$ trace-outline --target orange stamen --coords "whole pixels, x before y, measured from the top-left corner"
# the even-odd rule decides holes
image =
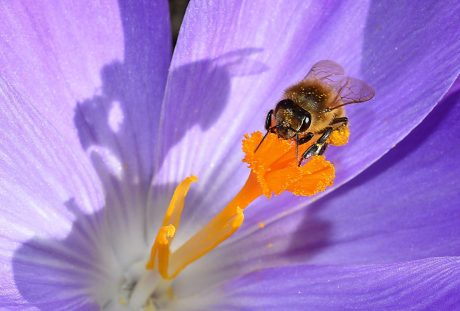
[[[265,196],[269,197],[273,194],[277,195],[284,191],[289,191],[296,195],[306,196],[310,196],[325,190],[326,187],[331,185],[335,176],[334,167],[331,163],[325,160],[324,156],[313,156],[304,166],[298,166],[298,162],[295,151],[295,142],[278,138],[277,135],[269,133],[265,140],[256,152],[254,151],[263,136],[261,132],[256,132],[251,135],[246,135],[243,141],[243,150],[247,156],[242,160],[250,165],[251,173],[256,175]],[[311,144],[299,145],[299,154],[301,155]]]
[[[166,279],[173,279],[187,266],[206,254],[227,239],[242,225],[244,218],[243,211],[255,200],[263,195],[269,197],[288,191],[296,195],[310,196],[324,190],[328,186],[332,185],[334,177],[334,166],[322,156],[316,156],[312,158],[304,165],[299,167],[295,151],[295,142],[281,139],[270,132],[256,153],[255,150],[262,138],[262,133],[256,132],[251,135],[246,135],[243,141],[243,150],[246,155],[243,161],[247,163],[251,171],[245,184],[236,196],[229,202],[227,206],[172,254],[170,250],[171,243],[178,229],[186,195],[192,182],[198,180],[194,176],[186,178],[176,189],[152,248],[150,258],[146,266],[147,269],[157,269],[161,276]],[[304,152],[309,145],[300,146],[299,152]]]

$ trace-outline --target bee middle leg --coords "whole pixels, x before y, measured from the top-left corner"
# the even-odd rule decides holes
[[[324,143],[318,152],[318,155],[323,155],[326,150],[328,146],[328,143]]]
[[[303,154],[298,164],[300,166],[304,160],[308,159],[309,158],[314,155],[322,155],[325,151],[327,147],[327,145],[326,141],[333,131],[333,127],[327,127],[323,132],[319,139],[306,150]]]
[[[309,141],[314,137],[314,134],[310,132],[308,133],[303,137],[299,139],[298,138],[297,145],[301,145],[304,144]]]

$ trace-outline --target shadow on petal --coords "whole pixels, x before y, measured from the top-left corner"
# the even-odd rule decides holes
[[[267,69],[263,64],[245,59],[248,53],[254,53],[250,50],[242,50],[229,53],[215,59],[203,60],[183,65],[170,73],[168,83],[175,92],[166,94],[169,103],[164,109],[173,112],[173,117],[169,117],[166,124],[160,123],[161,113],[158,107],[154,107],[149,111],[144,111],[145,103],[137,108],[139,101],[155,102],[154,98],[132,92],[142,90],[142,80],[134,86],[129,66],[118,61],[104,67],[101,73],[103,84],[101,93],[77,103],[74,120],[82,147],[87,151],[98,156],[106,167],[96,164],[100,176],[124,174],[123,178],[137,181],[148,185],[155,172],[153,166],[159,168],[169,150],[181,140],[188,130],[197,125],[207,131],[218,119],[225,107],[230,90],[232,76],[257,74]],[[156,142],[155,150],[147,150],[150,141]],[[199,74],[199,82],[190,80]],[[206,102],[207,106],[199,105],[198,102]],[[193,91],[193,100],[187,96]],[[184,102],[184,98],[190,102]],[[149,158],[144,157],[149,154]]]
[[[332,223],[328,220],[322,219],[316,215],[314,210],[308,209],[304,216],[303,221],[298,225],[297,229],[292,235],[289,246],[283,254],[288,257],[290,262],[308,262],[309,259],[328,245],[329,238],[332,227]]]

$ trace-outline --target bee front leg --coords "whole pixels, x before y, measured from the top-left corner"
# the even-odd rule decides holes
[[[266,117],[265,124],[265,128],[268,132],[270,129],[272,121],[273,109],[271,109],[268,113]]]
[[[272,108],[267,114],[265,122],[265,126],[266,132],[262,139],[256,148],[254,152],[258,152],[257,151],[265,139],[269,132],[271,132],[273,128],[271,128],[272,118],[273,112],[274,112]]]
[[[309,158],[314,155],[322,155],[325,151],[327,147],[327,145],[326,141],[331,134],[333,130],[333,128],[331,127],[327,127],[324,131],[320,138],[303,153],[301,160],[300,160],[298,165],[300,166],[304,160],[308,159]]]

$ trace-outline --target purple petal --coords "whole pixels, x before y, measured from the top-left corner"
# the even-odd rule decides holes
[[[170,54],[170,34],[167,1],[120,3],[107,1],[103,2],[48,3],[42,2],[0,4],[0,246],[0,287],[4,289],[1,308],[34,306],[45,309],[82,309],[101,297],[94,297],[91,286],[99,288],[99,294],[112,289],[109,281],[117,278],[127,262],[145,252],[144,223],[146,192],[152,173],[153,143],[159,116],[159,103],[162,97]]]
[[[453,310],[458,308],[460,301],[458,293],[460,289],[460,271],[459,267],[460,261],[459,257],[444,257],[390,264],[384,264],[349,266],[299,266],[268,269],[249,274],[223,285],[219,289],[225,296],[220,304],[213,306],[213,310],[351,310]]]
[[[351,1],[333,5],[329,3],[297,1],[281,2],[267,10],[265,1],[213,2],[192,1],[189,5],[173,60],[164,103],[163,139],[158,160],[165,158],[157,179],[158,183],[175,183],[190,174],[198,175],[197,195],[189,200],[196,214],[188,223],[198,224],[205,215],[223,207],[244,183],[248,172],[241,163],[240,142],[244,133],[262,129],[266,112],[279,100],[284,89],[302,78],[314,62],[323,59],[331,59],[343,65],[349,74],[362,78],[376,89],[377,95],[373,102],[348,108],[352,134],[351,141],[346,147],[336,148],[331,157],[337,164],[338,178],[336,184],[340,185],[365,169],[396,144],[422,120],[448,89],[459,72],[460,56],[460,33],[456,30],[460,20],[460,4],[454,1],[447,3],[434,1],[415,6],[409,2],[366,3]],[[305,206],[306,199],[287,196],[288,199],[273,200],[262,205],[273,204],[284,207],[258,218],[264,220],[286,209]]]
[[[373,166],[345,186],[313,204],[309,208],[286,215],[266,224],[262,230],[252,223],[247,231],[236,235],[234,240],[214,253],[212,272],[221,277],[277,265],[296,262],[305,262],[323,264],[389,263],[439,256],[456,256],[460,250],[460,229],[458,225],[460,194],[458,190],[460,171],[458,156],[460,149],[460,138],[457,134],[460,130],[460,93],[458,89],[459,83],[420,126]]]

